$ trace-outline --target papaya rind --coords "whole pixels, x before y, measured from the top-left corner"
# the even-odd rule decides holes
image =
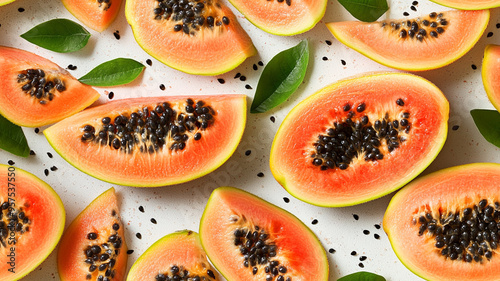
[[[471,163],[447,168],[437,171],[419,178],[407,185],[395,194],[389,203],[384,216],[382,225],[384,230],[388,236],[392,248],[394,252],[403,265],[416,275],[426,280],[432,281],[433,280],[441,280],[440,277],[430,276],[418,269],[413,267],[405,258],[402,253],[399,253],[396,248],[397,247],[392,229],[389,221],[390,221],[391,212],[396,209],[400,201],[405,198],[406,194],[409,193],[414,186],[418,186],[422,182],[428,182],[434,179],[452,179],[456,174],[476,175],[474,171],[485,169],[493,169],[500,172],[500,163]],[[459,275],[450,275],[446,281],[471,280],[469,277],[458,278],[464,274]],[[476,279],[479,280],[494,280],[492,279]],[[407,243],[413,243],[410,241],[404,241]]]
[[[20,183],[20,174],[24,177],[26,177],[43,187],[47,193],[47,194],[51,195],[51,199],[59,209],[59,227],[56,229],[52,229],[51,232],[55,234],[55,243],[48,249],[44,255],[37,257],[38,261],[29,269],[26,269],[23,273],[16,272],[14,278],[9,271],[6,278],[0,278],[0,280],[7,281],[12,281],[18,280],[24,277],[36,269],[42,262],[46,260],[49,255],[53,252],[61,238],[64,230],[66,215],[64,205],[62,201],[59,196],[53,188],[45,182],[36,176],[22,169],[16,167],[15,170],[17,179],[15,180]],[[0,169],[7,169],[8,165],[0,164]]]
[[[451,8],[463,10],[480,10],[493,8],[500,7],[500,1],[494,1],[491,3],[478,5],[474,3],[452,3],[454,2],[458,2],[460,1],[439,0],[430,0],[433,2],[437,4]],[[468,2],[472,2],[474,1],[470,1]]]
[[[270,154],[270,170],[275,178],[290,194],[298,199],[310,204],[322,207],[340,207],[351,206],[363,203],[380,198],[402,187],[416,177],[428,167],[432,163],[439,153],[446,142],[448,127],[449,104],[447,100],[442,106],[443,114],[447,118],[442,121],[440,133],[433,142],[434,149],[430,152],[426,159],[422,160],[421,165],[416,167],[405,176],[407,177],[400,179],[391,188],[385,188],[374,196],[349,201],[328,203],[321,202],[317,202],[311,199],[306,199],[294,193],[288,185],[284,174],[280,173],[275,165],[278,152],[279,148],[277,142],[284,126],[292,126],[291,121],[292,118],[287,118],[304,107],[308,107],[307,102],[312,100],[317,96],[329,92],[333,89],[340,88],[342,84],[352,83],[358,79],[369,79],[370,77],[392,75],[395,77],[400,75],[413,78],[421,81],[435,91],[439,92],[444,97],[443,93],[436,85],[424,78],[410,73],[384,72],[369,72],[371,73],[360,74],[349,78],[343,79],[323,88],[310,96],[295,106],[287,115],[280,126],[273,141]]]
[[[16,0],[2,0],[4,1],[0,1],[0,6],[6,5],[15,1]]]
[[[279,207],[259,197],[248,192],[234,187],[224,186],[215,189],[209,198],[205,208],[200,222],[199,235],[202,245],[208,257],[216,269],[229,281],[240,281],[239,277],[232,279],[219,262],[209,255],[211,251],[209,248],[212,245],[206,241],[204,242],[204,229],[209,229],[211,226],[206,226],[209,222],[207,218],[210,214],[208,212],[214,204],[215,198],[222,192],[233,192],[240,193],[254,200],[260,204],[264,204],[281,213],[289,219],[293,221],[294,225],[300,226],[302,230],[306,230],[310,239],[315,243],[316,243],[321,253],[321,257],[318,257],[318,261],[322,261],[324,268],[323,277],[315,276],[315,280],[320,281],[327,281],[329,278],[329,265],[326,252],[320,241],[314,232],[299,219],[294,215],[286,210]],[[311,249],[307,250],[311,252]]]
[[[422,64],[424,65],[415,66],[415,64],[402,61],[389,61],[379,54],[370,50],[364,48],[363,44],[358,45],[356,40],[351,40],[351,37],[344,34],[339,30],[335,28],[335,22],[326,23],[327,27],[336,39],[348,47],[373,60],[383,65],[396,69],[407,71],[415,71],[413,72],[430,70],[440,68],[450,64],[457,60],[467,53],[477,43],[488,26],[490,15],[490,10],[482,10],[485,14],[484,20],[479,27],[480,32],[477,32],[470,42],[462,48],[462,50],[454,57],[445,58],[447,57],[442,55],[438,62]]]
[[[500,53],[500,45],[489,44],[485,48],[481,74],[484,87],[488,97],[493,106],[500,112],[500,88],[493,87],[492,82],[496,82],[495,79],[498,78],[497,74],[495,67],[500,67],[500,61],[498,60],[500,56],[495,56],[494,52]]]

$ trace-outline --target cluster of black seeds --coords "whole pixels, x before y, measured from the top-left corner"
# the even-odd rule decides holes
[[[498,247],[500,236],[500,203],[489,204],[487,199],[482,199],[476,205],[456,212],[440,212],[435,218],[432,213],[428,212],[414,219],[414,223],[419,225],[419,235],[428,234],[435,238],[435,246],[443,256],[452,260],[461,260],[465,262],[483,262],[483,257],[490,261],[494,252]]]
[[[244,258],[243,265],[248,268],[251,268],[254,275],[258,273],[259,269],[263,267],[266,274],[266,281],[291,281],[292,279],[290,276],[286,277],[287,269],[284,265],[280,265],[278,261],[273,259],[277,254],[278,247],[269,239],[269,235],[262,229],[256,225],[252,231],[246,228],[239,228],[234,231],[234,245],[239,247],[240,252]]]
[[[108,237],[106,242],[102,243],[89,244],[84,250],[86,258],[84,262],[89,264],[88,273],[86,277],[87,280],[92,279],[92,272],[98,272],[98,276],[96,280],[101,281],[111,281],[115,275],[114,267],[116,262],[116,258],[119,254],[122,243],[122,239],[116,232]],[[94,232],[87,233],[87,239],[93,241],[99,238],[99,234]],[[115,231],[119,231],[120,225],[116,222],[111,228]]]
[[[352,161],[359,155],[363,155],[365,161],[376,161],[384,158],[384,150],[381,146],[386,146],[388,151],[391,152],[399,147],[401,143],[405,141],[411,127],[411,122],[407,119],[411,116],[409,112],[402,112],[399,118],[392,120],[386,112],[384,119],[372,121],[367,115],[356,116],[356,112],[361,114],[366,108],[365,103],[360,103],[352,110],[353,106],[349,104],[343,105],[343,111],[347,112],[347,118],[339,122],[335,122],[332,127],[327,129],[325,134],[320,134],[314,144],[314,151],[311,155],[313,165],[321,167],[321,170],[325,170],[337,168],[343,170],[347,169]],[[402,108],[404,105],[404,101],[398,98],[395,103]]]
[[[17,82],[21,84],[22,91],[39,100],[39,104],[45,104],[49,101],[53,100],[54,96],[54,91],[62,92],[66,90],[64,83],[60,79],[56,78],[53,79],[47,78],[45,72],[41,69],[28,69],[17,75]]]
[[[185,33],[194,35],[194,31],[196,31],[203,27],[207,27],[211,28],[215,26],[227,25],[231,24],[229,18],[225,16],[220,16],[215,13],[208,14],[213,10],[214,6],[219,10],[221,7],[217,0],[213,4],[212,0],[155,0],[159,3],[153,11],[156,20],[170,20],[177,23],[174,26],[174,31],[182,31]]]
[[[144,153],[154,153],[163,148],[168,147],[172,150],[183,150],[186,146],[187,140],[191,137],[196,141],[200,140],[202,136],[202,131],[210,126],[214,121],[215,111],[209,106],[205,106],[204,102],[200,100],[195,103],[192,99],[187,99],[183,112],[177,112],[166,102],[150,107],[145,107],[130,114],[122,114],[114,118],[106,117],[102,118],[102,127],[97,129],[93,126],[89,125],[85,125],[82,129],[83,133],[81,140],[85,142],[92,142],[118,150],[130,153],[138,146],[140,151]]]
[[[448,24],[448,20],[444,17],[443,13],[438,13],[432,12],[427,17],[423,19],[419,18],[412,20],[405,20],[399,23],[393,22],[387,22],[385,21],[381,23],[383,28],[390,27],[393,32],[398,32],[400,38],[414,38],[422,42],[426,37],[430,36],[436,38],[445,31],[445,29]]]
[[[112,1],[110,0],[97,0],[97,2],[100,8],[101,8],[105,11],[109,9],[111,7]]]
[[[14,208],[9,205],[9,202],[4,202],[0,204],[0,242],[3,247],[7,247],[7,245],[13,245],[17,240],[16,236],[12,236],[12,232],[16,234],[16,235],[20,235],[28,231],[29,231],[29,226],[31,222],[29,218],[25,213],[22,207],[18,208]]]
[[[199,276],[201,275],[190,274],[188,270],[183,268],[176,265],[172,265],[169,271],[170,272],[160,273],[154,277],[156,281],[207,281],[213,279],[215,279],[215,275],[211,269],[207,270],[205,275]]]

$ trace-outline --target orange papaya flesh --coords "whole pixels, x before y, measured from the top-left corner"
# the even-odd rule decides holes
[[[229,0],[250,22],[265,31],[273,34],[290,36],[305,32],[314,27],[324,16],[326,9],[327,1],[323,0],[296,0],[274,1],[261,1]]]
[[[482,35],[488,24],[490,14],[489,10],[469,11],[452,10],[438,13],[433,12],[426,16],[412,19],[391,20],[369,23],[365,23],[354,21],[327,23],[327,26],[331,32],[340,42],[379,63],[397,69],[412,71],[420,71],[433,69],[445,66],[460,58],[472,48]]]
[[[12,122],[21,126],[34,127],[42,126],[59,121],[87,107],[99,98],[99,93],[91,87],[81,83],[72,76],[68,72],[52,62],[35,54],[23,50],[0,46],[0,78],[2,82],[0,86],[0,113]]]
[[[126,4],[126,17],[132,28],[136,41],[149,54],[170,67],[190,74],[209,75],[217,75],[231,70],[238,66],[247,58],[256,54],[256,50],[249,36],[239,24],[236,17],[228,7],[218,0],[202,2],[188,1],[187,7],[183,11],[182,15],[177,12],[173,12],[172,8],[167,6],[167,1],[129,0]],[[189,23],[182,23],[186,17]]]
[[[414,273],[427,280],[459,281],[466,280],[500,280],[498,246],[500,233],[497,226],[500,221],[500,165],[496,163],[475,163],[444,169],[417,179],[406,186],[393,196],[384,216],[383,227],[388,236],[394,251],[404,265]]]
[[[489,45],[485,48],[482,66],[482,79],[485,90],[489,99],[496,109],[500,111],[500,52],[500,46],[496,45]]]
[[[110,24],[114,21],[120,10],[122,0],[61,0],[66,9],[85,25],[92,29],[96,31],[101,32],[108,28]]]
[[[0,164],[0,179],[2,183],[0,191],[0,255],[0,280],[5,281],[18,280],[32,271],[46,259],[56,246],[63,232],[65,220],[65,211],[62,201],[54,190],[44,182],[32,174],[18,168]]]
[[[250,281],[267,280],[269,274],[273,280],[311,280],[326,281],[329,277],[329,267],[325,250],[313,232],[294,215],[256,196],[242,190],[231,187],[221,187],[214,190],[208,201],[200,223],[200,237],[203,247],[212,263],[228,281]],[[260,247],[261,251],[253,255],[247,255]],[[273,275],[265,271],[270,269]]]
[[[447,134],[447,122],[449,114],[449,104],[442,92],[426,79],[414,75],[402,73],[376,73],[340,81],[324,88],[298,104],[285,118],[274,139],[270,156],[270,167],[275,179],[292,195],[306,202],[320,206],[336,207],[354,205],[381,197],[401,187],[422,172],[435,158],[444,144]]]
[[[143,253],[132,266],[127,277],[127,281],[144,280],[156,280],[160,281],[175,280],[199,280],[212,281],[221,280],[218,273],[214,269],[209,262],[200,242],[199,235],[195,232],[188,230],[168,234],[156,242]]]
[[[224,163],[234,152],[242,136],[246,119],[246,96],[242,95],[197,96],[199,97],[177,96],[120,100],[86,110],[62,121],[45,130],[44,133],[50,143],[58,153],[70,163],[82,171],[102,180],[123,185],[145,187],[169,185],[185,182],[202,176],[214,170]]]
[[[446,6],[452,8],[463,10],[480,10],[493,8],[498,7],[500,6],[500,1],[498,0],[431,0],[431,1],[441,5]]]
[[[124,228],[119,216],[119,208],[114,188],[110,188],[93,201],[77,216],[66,230],[61,240],[57,256],[58,270],[60,279],[64,281],[93,280],[93,281],[106,279],[109,280],[124,280],[127,261],[127,247],[124,234]]]

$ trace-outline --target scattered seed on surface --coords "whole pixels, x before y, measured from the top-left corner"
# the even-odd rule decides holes
[[[136,236],[138,239],[142,239],[142,237],[141,233],[136,233]]]
[[[24,13],[25,9],[21,7],[17,9],[19,10],[18,11],[22,13],[23,11]]]
[[[251,154],[251,150],[246,150],[245,153],[246,156],[249,156]]]
[[[332,42],[329,40],[325,40],[325,43],[328,45],[332,45]]]
[[[264,173],[260,172],[256,175],[259,177],[264,177]]]
[[[332,254],[336,252],[336,250],[332,248],[330,248],[329,250],[329,254],[330,253]]]
[[[165,85],[164,84],[160,84],[159,87],[163,92],[165,89]]]
[[[248,84],[246,84],[245,87],[247,89],[254,89]]]
[[[152,66],[152,60],[151,59],[147,59],[146,62],[149,66]]]
[[[40,131],[40,129],[39,128],[35,128],[34,131],[37,135]]]
[[[241,73],[237,72],[239,73],[236,73],[235,77],[234,75],[234,79],[236,79],[240,77],[241,77]]]
[[[274,116],[271,116],[270,118],[271,122],[275,123],[275,121],[276,121]]]
[[[314,225],[315,225],[319,222],[318,221],[317,219],[313,219],[311,223]]]
[[[404,12],[403,15],[404,16],[409,16],[409,13],[408,12]]]
[[[255,64],[253,64],[253,68],[254,70],[258,70],[258,66]]]
[[[370,234],[370,231],[368,230],[363,230],[363,234],[368,235]]]
[[[32,150],[30,150],[30,155],[36,155],[36,153]]]
[[[452,125],[452,130],[456,131],[457,130],[459,129],[459,125],[454,125],[453,127]]]
[[[239,77],[240,81],[246,81],[247,78],[245,78],[247,77],[242,75]]]
[[[76,70],[77,68],[77,66],[70,64],[69,64],[67,68],[70,70]]]
[[[346,61],[345,60],[341,60],[341,64],[345,66],[346,65]]]
[[[53,158],[53,157],[52,153],[48,152],[47,153],[47,154],[49,158]]]
[[[285,203],[289,203],[290,201],[291,200],[287,197],[283,197],[283,199]]]
[[[363,263],[359,263],[358,265],[360,268],[364,268],[364,264]]]
[[[259,66],[263,66],[265,64],[261,61],[259,61],[258,64]]]
[[[493,32],[488,32],[487,36],[488,38],[493,36]]]
[[[45,176],[48,176],[49,175],[49,171],[50,170],[46,169],[44,171]]]
[[[110,100],[114,98],[114,92],[109,92],[108,96],[108,100],[109,98]]]
[[[150,223],[157,224],[157,221],[153,218],[152,217],[150,221],[152,222]]]
[[[140,212],[144,213],[145,211],[143,206],[139,206],[138,208]]]
[[[13,165],[16,163],[12,160],[10,160],[9,159],[8,164],[12,166]]]
[[[415,6],[411,6],[410,9],[414,11],[418,11],[417,10]]]
[[[116,30],[113,34],[116,40],[119,40],[121,37],[118,30]]]
[[[52,171],[56,171],[59,169],[55,166],[53,166],[49,169]]]
[[[352,256],[356,256],[357,254],[357,252],[356,251],[352,251],[351,254]]]
[[[378,234],[374,234],[374,238],[376,239],[380,239],[380,235]]]
[[[477,69],[477,66],[474,64],[472,64],[471,67],[474,71],[475,70]]]
[[[359,258],[360,261],[364,261],[368,258],[366,256],[362,256]]]
[[[417,6],[418,5],[418,1],[414,1],[413,0],[412,5]]]
[[[356,220],[359,220],[359,216],[357,214],[353,214],[353,218]]]
[[[327,61],[328,59],[329,58],[325,56],[321,59],[324,61]]]
[[[224,84],[225,82],[225,80],[221,78],[219,78],[217,79],[220,84]]]
[[[380,229],[382,227],[378,224],[376,224],[373,226],[377,229]]]
[[[129,250],[131,249],[127,250],[127,254],[129,255],[133,253],[135,251],[133,250]]]

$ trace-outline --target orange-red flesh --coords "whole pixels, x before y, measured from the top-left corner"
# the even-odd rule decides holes
[[[482,79],[485,90],[489,99],[496,109],[500,112],[500,46],[496,45],[488,45],[485,49],[483,61],[482,66]]]
[[[7,245],[0,248],[0,281],[7,281],[18,280],[33,270],[46,259],[56,246],[63,232],[65,220],[65,212],[63,204],[56,192],[47,184],[35,176],[18,168],[13,167],[0,164],[0,177],[1,185],[0,202],[10,202],[12,207],[17,208],[22,207],[27,216],[31,219],[28,231],[17,237],[15,246],[12,240],[7,240]]]
[[[84,262],[87,258],[84,251],[88,245],[104,238],[106,239],[112,234],[116,233],[122,238],[122,243],[113,268],[115,272],[115,278],[112,280],[124,280],[127,261],[127,247],[124,234],[124,228],[119,217],[119,208],[114,188],[110,188],[95,199],[76,217],[65,231],[60,243],[58,251],[58,267],[59,277],[64,281],[84,281],[89,273],[89,264]],[[98,240],[88,240],[87,235],[91,232],[98,233],[99,237]],[[117,222],[120,226],[119,231],[114,231],[112,227]],[[97,270],[91,274],[96,281],[98,270]]]
[[[231,187],[220,187],[213,191],[206,206],[200,225],[200,237],[205,251],[214,265],[228,281],[242,281],[265,280],[266,273],[262,270],[254,275],[251,268],[244,267],[243,258],[238,246],[234,246],[234,229],[239,226],[233,223],[235,217],[244,217],[250,226],[258,226],[265,230],[274,240],[279,250],[275,259],[287,268],[287,274],[291,275],[293,280],[328,280],[329,272],[328,263],[324,249],[314,233],[297,218],[286,211],[242,190]]]
[[[434,239],[426,235],[418,235],[418,226],[413,223],[414,215],[422,209],[445,212],[447,210],[454,212],[478,203],[481,199],[487,199],[489,204],[493,204],[500,199],[500,164],[494,163],[476,163],[444,169],[415,180],[399,191],[391,200],[384,217],[383,226],[390,240],[396,254],[404,265],[413,272],[423,278],[429,280],[455,281],[468,280],[483,281],[500,279],[498,250],[494,251],[493,257],[488,262],[485,258],[482,263],[446,259],[434,245]]]
[[[380,63],[393,68],[411,71],[420,71],[433,69],[445,66],[460,58],[474,46],[481,36],[488,25],[490,14],[489,10],[469,11],[452,10],[441,13],[447,20],[446,30],[435,38],[428,34],[422,42],[415,38],[411,39],[408,36],[404,39],[400,38],[399,32],[394,32],[389,22],[398,23],[408,19],[386,21],[387,25],[383,29],[381,22],[365,23],[356,21],[338,22],[326,24],[333,35],[342,43],[368,57]]]
[[[397,189],[415,177],[431,163],[443,146],[447,135],[447,123],[449,112],[449,104],[441,91],[429,81],[415,75],[400,73],[378,73],[341,81],[326,87],[297,105],[288,115],[280,126],[273,142],[270,158],[271,171],[278,182],[292,195],[311,204],[333,207],[353,205],[381,197]],[[367,115],[372,122],[382,118],[387,111],[389,115],[407,110],[410,114],[411,129],[408,137],[399,147],[391,152],[387,151],[382,160],[372,161],[364,161],[364,153],[357,156],[346,170],[334,169],[323,170],[312,164],[311,152],[319,134],[325,134],[327,129],[333,127],[334,122],[344,120],[348,114],[342,109],[345,104],[356,106],[364,102],[367,108],[361,115]],[[395,101],[401,98],[406,106],[398,106]]]
[[[127,21],[131,25],[136,41],[149,54],[170,67],[190,74],[207,75],[217,75],[231,70],[238,66],[248,57],[255,55],[257,52],[249,36],[239,24],[235,16],[230,9],[218,0],[213,1],[220,5],[221,13],[229,19],[230,24],[211,27],[202,27],[193,35],[174,31],[174,25],[183,23],[164,20],[155,20],[153,11],[157,6],[157,1],[141,0],[127,0],[126,5],[126,13]]]
[[[327,1],[323,0],[291,0],[289,6],[286,1],[256,1],[234,0],[229,1],[251,22],[258,27],[267,32],[278,35],[284,35],[288,36],[306,32],[315,26],[317,22],[322,19],[325,13]]]
[[[493,8],[498,7],[500,6],[500,1],[498,0],[430,0],[438,4],[452,8],[464,10],[480,10]]]
[[[246,96],[242,95],[198,96],[197,97],[177,96],[144,98],[120,100],[86,110],[54,125],[44,131],[45,136],[57,152],[70,163],[82,171],[102,180],[123,185],[145,187],[170,185],[185,182],[202,176],[214,170],[224,163],[234,152],[242,136],[246,120]],[[182,150],[172,150],[165,146],[155,154],[140,152],[138,145],[131,154],[106,146],[102,146],[81,141],[82,129],[87,123],[97,128],[102,126],[102,118],[106,116],[115,117],[124,112],[129,114],[147,106],[151,107],[164,102],[170,103],[175,110],[182,111],[187,98],[202,100],[215,110],[214,122],[210,127],[202,132],[202,138],[196,142],[192,136],[186,143],[186,148]]]
[[[119,13],[122,0],[110,0],[111,5],[107,8],[103,8],[106,6],[106,3],[100,3],[96,0],[62,0],[62,2],[68,11],[76,17],[80,21],[85,25],[96,31],[101,32],[108,28],[110,24],[114,21],[118,14]]]
[[[144,252],[132,266],[127,277],[127,281],[144,280],[154,280],[159,273],[165,274],[170,272],[171,267],[175,265],[188,271],[190,275],[207,276],[207,270],[211,270],[216,275],[218,275],[209,263],[205,252],[203,249],[197,233],[189,230],[184,230],[167,235],[156,242]],[[219,280],[219,278],[210,280]]]
[[[21,126],[34,127],[43,126],[57,122],[86,108],[99,98],[99,93],[89,86],[81,83],[73,77],[66,71],[54,63],[46,59],[34,54],[23,50],[7,47],[0,47],[0,82],[0,113],[12,122]],[[47,76],[52,75],[56,76],[65,83],[66,90],[60,93],[56,94],[53,100],[43,104],[29,94],[22,91],[22,84],[18,83],[18,74],[27,69],[43,69]]]

